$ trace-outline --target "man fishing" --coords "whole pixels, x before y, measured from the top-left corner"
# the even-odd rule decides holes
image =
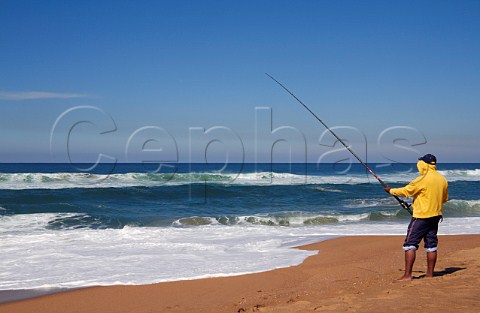
[[[430,153],[420,158],[417,164],[417,168],[421,175],[402,188],[391,188],[387,185],[384,186],[385,191],[393,196],[414,197],[412,218],[408,227],[406,237],[403,246],[405,253],[405,270],[404,275],[398,280],[403,281],[412,281],[412,271],[416,256],[416,251],[422,238],[427,255],[427,270],[426,277],[433,277],[434,269],[437,258],[437,247],[438,241],[437,234],[439,221],[442,219],[442,204],[448,200],[448,183],[444,176],[436,171],[436,157]]]
[[[433,277],[433,273],[437,257],[437,245],[438,241],[437,236],[438,224],[442,217],[442,204],[448,200],[448,184],[445,178],[436,171],[436,157],[429,153],[418,160],[417,167],[421,175],[406,186],[402,188],[392,188],[384,183],[362,159],[336,134],[305,104],[286,87],[272,76],[267,73],[264,73],[286,91],[324,126],[378,181],[388,193],[392,195],[405,210],[412,214],[412,219],[409,225],[406,238],[404,243],[405,259],[405,271],[404,276],[399,280],[408,281],[412,279],[412,270],[419,242],[423,239],[427,253],[427,277]],[[410,205],[398,196],[410,197],[414,196],[413,213]]]

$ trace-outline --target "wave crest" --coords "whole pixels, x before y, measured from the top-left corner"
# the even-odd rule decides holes
[[[170,186],[201,183],[232,185],[320,185],[328,184],[335,185],[345,184],[351,185],[371,183],[374,179],[366,173],[348,173],[344,175],[300,174],[268,172],[236,173],[204,172],[206,173],[133,173],[111,174],[69,173],[0,173],[0,189],[12,189],[16,190],[29,189],[53,189],[76,188],[114,188],[135,187]],[[439,171],[450,181],[480,181],[480,169],[472,170],[449,170]],[[406,183],[416,177],[416,173],[392,173],[381,175],[384,181],[390,183]]]

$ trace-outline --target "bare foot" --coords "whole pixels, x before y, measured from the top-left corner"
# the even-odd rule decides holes
[[[403,276],[400,278],[396,280],[400,282],[405,282],[412,281],[412,277],[410,276]]]

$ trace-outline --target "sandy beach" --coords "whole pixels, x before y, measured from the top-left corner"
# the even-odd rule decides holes
[[[420,309],[424,312],[478,312],[480,305],[478,290],[480,283],[480,235],[440,236],[439,256],[434,279],[423,278],[427,266],[423,249],[418,250],[414,271],[414,280],[410,282],[396,282],[403,272],[403,252],[401,248],[402,236],[366,236],[337,238],[301,247],[299,249],[318,250],[318,254],[307,259],[301,265],[254,274],[231,277],[172,282],[137,286],[118,286],[86,288],[19,301],[0,304],[0,312],[50,312],[206,312],[376,312],[412,312]]]

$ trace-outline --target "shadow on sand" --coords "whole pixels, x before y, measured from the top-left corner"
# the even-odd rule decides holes
[[[435,271],[434,273],[434,277],[439,277],[452,274],[458,271],[464,270],[467,268],[457,267],[450,267],[446,268],[442,271]],[[420,279],[426,277],[426,275],[425,274],[418,276],[412,278],[415,279]]]
[[[434,272],[434,277],[447,275],[452,274],[458,271],[464,270],[467,268],[457,267],[450,267],[446,268],[442,271],[440,271]]]

